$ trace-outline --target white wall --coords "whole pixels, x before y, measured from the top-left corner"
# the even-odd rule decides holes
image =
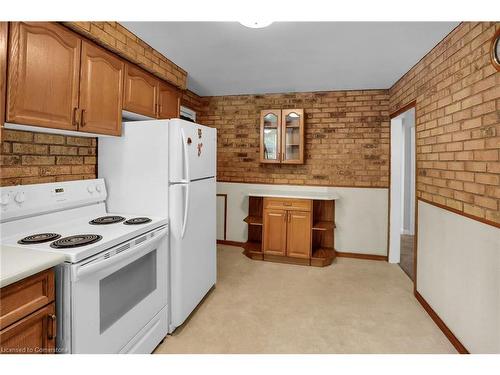
[[[303,186],[230,183],[217,182],[217,194],[227,194],[228,209],[227,216],[227,240],[242,242],[247,241],[247,225],[243,220],[248,214],[248,191],[257,189],[262,190],[314,191],[318,192],[335,191],[340,197],[335,204],[336,223],[337,227],[335,231],[335,247],[337,251],[381,255],[387,255],[387,226],[388,204],[388,190],[384,188],[338,188]],[[218,226],[222,225],[218,221]]]
[[[500,353],[500,229],[465,217],[420,201],[418,205],[417,290],[467,349],[472,353]]]

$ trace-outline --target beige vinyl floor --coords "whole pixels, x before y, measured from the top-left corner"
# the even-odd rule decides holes
[[[413,296],[411,281],[398,265],[380,261],[339,258],[329,267],[323,268],[291,265],[251,260],[242,255],[242,248],[228,246],[218,246],[218,274],[217,285],[197,308],[188,321],[157,347],[155,353],[457,353],[453,347]]]

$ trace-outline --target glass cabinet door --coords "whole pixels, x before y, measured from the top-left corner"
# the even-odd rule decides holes
[[[303,120],[303,110],[300,109],[282,110],[282,142],[283,154],[282,163],[289,163],[298,164],[303,163],[303,141],[304,137]]]
[[[281,126],[281,110],[269,110],[261,112],[261,145],[260,156],[261,162],[268,163],[279,163],[281,154],[280,146]]]

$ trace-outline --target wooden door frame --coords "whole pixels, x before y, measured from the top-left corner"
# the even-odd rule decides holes
[[[417,104],[416,99],[398,109],[389,115],[391,121],[395,118],[413,108],[415,112],[414,116],[415,118],[415,134],[413,147],[415,151],[414,183],[413,186],[415,192],[414,213],[414,228],[413,267],[413,276],[414,292],[416,292],[417,282],[417,248],[418,226],[418,201],[417,196],[418,174],[417,151],[416,149],[417,145],[417,139],[418,135],[417,128]],[[388,218],[387,241],[387,259],[389,259],[390,251],[390,234],[391,212],[391,158],[391,147],[389,148],[389,174],[388,203]],[[390,146],[391,146],[391,124],[389,124],[389,134]]]

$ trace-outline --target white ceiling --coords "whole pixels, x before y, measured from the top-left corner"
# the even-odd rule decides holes
[[[277,22],[264,29],[250,29],[236,22],[121,22],[124,26],[188,72],[188,88],[202,96],[215,95],[316,91],[331,90],[388,88],[393,84],[454,28],[459,23],[453,22]]]

